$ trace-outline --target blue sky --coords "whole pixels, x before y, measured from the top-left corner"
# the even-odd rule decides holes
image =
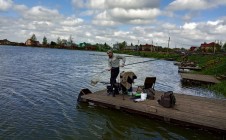
[[[166,47],[169,36],[171,38],[169,47],[190,48],[190,46],[198,46],[204,42],[211,42],[215,41],[224,43],[226,40],[226,0],[47,0],[0,0],[0,39],[4,39],[6,38],[11,41],[24,42],[34,34],[41,43],[45,35],[47,38],[48,42],[55,41],[60,37],[62,39],[68,39],[71,35],[74,42],[77,43],[83,42],[96,43],[107,43],[111,45],[117,42],[125,41],[129,44],[138,44],[138,39],[141,44],[152,43]]]

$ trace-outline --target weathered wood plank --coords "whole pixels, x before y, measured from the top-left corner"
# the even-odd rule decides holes
[[[140,102],[136,102],[136,103],[131,100],[131,96],[125,95],[123,100],[123,95],[118,95],[115,97],[107,96],[106,90],[102,90],[91,94],[83,95],[82,97],[83,101],[88,102],[92,102],[117,109],[128,110],[131,112],[133,112],[156,118],[161,118],[166,121],[170,121],[172,120],[185,123],[191,124],[193,125],[205,127],[209,129],[214,129],[226,133],[226,100],[206,98],[207,97],[200,97],[188,95],[180,94],[175,94],[176,100],[177,100],[176,104],[174,108],[165,108],[158,104],[157,99],[161,99],[160,98],[163,92],[156,91],[155,100],[147,100]]]
[[[201,68],[199,67],[191,67],[187,66],[183,67],[181,66],[177,68],[180,69],[184,69],[195,70],[199,71],[197,70],[201,70]]]
[[[195,74],[181,73],[181,77],[182,79],[186,79],[191,80],[204,82],[211,83],[219,83],[221,82],[214,77],[215,76],[207,75]]]

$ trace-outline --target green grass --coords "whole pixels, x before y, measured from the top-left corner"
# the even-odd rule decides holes
[[[222,83],[216,84],[214,85],[209,87],[208,89],[212,90],[220,94],[223,94],[226,98],[226,90],[225,86],[226,84],[226,80],[222,81],[220,82]]]
[[[224,74],[226,74],[226,56],[220,55],[192,55],[188,57],[189,61],[191,61],[196,62],[199,66],[203,68],[204,69],[200,72],[198,73],[204,74],[218,76]]]

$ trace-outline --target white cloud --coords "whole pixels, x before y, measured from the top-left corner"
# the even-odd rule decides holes
[[[14,4],[13,9],[22,13],[26,11],[27,9],[28,11],[28,7],[25,5],[15,5]]]
[[[103,9],[109,9],[118,8],[129,9],[133,9],[138,8],[136,9],[151,8],[158,8],[160,4],[160,1],[158,0],[138,0],[140,1],[132,0],[72,0],[72,3],[74,7],[79,8],[86,8]]]
[[[54,10],[50,9],[40,6],[36,6],[34,7],[33,7],[24,13],[24,17],[26,18],[33,19],[42,20],[46,20],[55,19],[61,16],[57,10],[53,9]]]
[[[107,8],[105,6],[105,1],[107,0],[90,0],[89,5],[90,8],[101,9]]]
[[[219,25],[216,29],[216,33],[219,35],[220,34],[225,35],[226,31],[226,25]]]
[[[198,17],[198,12],[192,11],[193,12],[189,12],[185,14],[182,18],[185,22],[188,22],[193,21],[191,20],[195,18]]]
[[[150,0],[141,0],[137,1],[133,0],[81,0],[72,0],[73,6],[77,8],[90,8],[93,10],[83,11],[82,13],[83,17],[85,15],[93,15],[94,17],[92,23],[96,25],[111,26],[113,26],[121,24],[147,24],[151,22],[158,16],[162,13],[159,9],[160,1],[156,0],[148,1]]]
[[[74,26],[82,24],[84,22],[83,19],[80,18],[68,17],[60,23],[63,25],[68,26]]]
[[[0,0],[0,11],[6,11],[10,8],[11,8],[13,4],[12,0]]]
[[[97,20],[93,20],[92,23],[96,25],[103,26],[114,26],[119,24],[115,22],[110,20],[103,20],[101,21]]]
[[[224,0],[173,0],[175,1],[171,2],[167,8],[171,10],[203,10],[216,7],[222,5],[226,5],[226,1]]]
[[[191,23],[185,23],[183,26],[184,29],[187,29],[192,30],[196,28],[197,24],[198,23],[193,23],[195,22]]]
[[[103,26],[114,26],[118,24],[120,24],[116,22],[112,20],[112,19],[107,11],[103,11],[103,12],[98,14],[94,19],[92,22],[93,24]]]
[[[94,19],[93,23],[97,24],[108,25],[108,26],[110,25],[127,24],[147,24],[151,22],[159,15],[160,15],[160,10],[158,9],[128,9],[128,10],[120,8],[115,8],[111,10],[106,10],[101,13],[98,14]]]
[[[95,10],[85,10],[87,11],[83,11],[78,15],[83,16],[91,16],[95,14],[96,13]]]
[[[72,5],[77,8],[78,6],[78,8],[82,8],[85,7],[85,1],[83,0],[72,0]]]
[[[168,8],[171,10],[188,10],[186,9],[195,10],[199,10],[207,8],[207,6],[209,6],[207,2],[204,0],[177,0],[173,1],[172,3],[170,3]]]
[[[208,20],[207,25],[217,25],[223,22],[223,20],[217,20],[215,21],[209,21]]]
[[[158,8],[160,4],[160,1],[158,0],[113,0],[115,1],[110,0],[106,0],[105,2],[108,8],[117,8],[132,9],[141,9],[148,8],[146,9],[153,8]]]
[[[165,23],[161,25],[163,26],[161,27],[167,28],[165,29],[171,30],[176,28],[176,25],[169,23]]]
[[[126,36],[130,33],[127,31],[128,32],[123,31],[125,32],[121,31],[118,31],[114,32],[113,36]]]
[[[158,9],[131,9],[127,10],[119,8],[114,8],[114,9],[110,11],[110,15],[114,18],[118,18],[122,19],[120,18],[127,19],[151,19],[156,18],[159,14],[160,16],[160,10]]]
[[[131,19],[133,20],[129,20],[128,23],[131,24],[137,25],[148,24],[152,22],[152,20],[136,19]]]

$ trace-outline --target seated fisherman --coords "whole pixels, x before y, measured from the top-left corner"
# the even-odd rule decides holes
[[[124,71],[120,73],[120,82],[123,94],[129,92],[127,91],[132,91],[132,84],[137,77],[132,71],[124,72]]]

